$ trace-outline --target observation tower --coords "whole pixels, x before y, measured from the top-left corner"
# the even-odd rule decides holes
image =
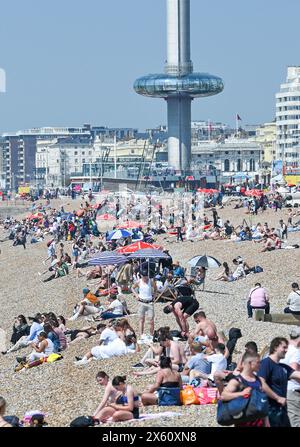
[[[220,93],[224,87],[222,79],[211,74],[193,72],[193,66],[190,55],[190,0],[166,0],[167,4],[167,58],[164,74],[152,74],[138,78],[133,85],[136,93],[146,96],[166,99],[168,107],[168,164],[183,173],[190,169],[191,153],[191,101],[195,98],[211,96]]]

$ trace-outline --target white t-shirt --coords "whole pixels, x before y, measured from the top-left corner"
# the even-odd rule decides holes
[[[210,377],[213,378],[213,376],[216,371],[220,371],[226,369],[227,367],[227,360],[223,354],[219,353],[217,354],[213,354],[206,357],[206,360],[211,363],[212,363],[211,368],[211,372]]]
[[[296,290],[298,291],[293,291],[289,294],[287,302],[289,304],[289,308],[293,311],[296,312],[300,311],[300,290]]]
[[[286,355],[284,359],[280,360],[281,363],[284,363],[290,366],[292,362],[293,363],[298,363],[300,366],[300,348],[296,348],[295,346],[289,344],[288,349]],[[295,389],[299,390],[300,388],[300,384],[297,380],[292,379],[288,381],[288,390],[295,390]]]
[[[100,337],[100,341],[103,341],[102,345],[107,345],[119,337],[115,331],[108,328],[107,328],[101,333]]]
[[[121,302],[117,299],[116,299],[109,305],[108,310],[114,313],[114,314],[123,315],[123,306]]]
[[[244,277],[245,275],[245,273],[244,268],[242,264],[239,264],[235,271],[234,272],[232,276],[235,278]]]

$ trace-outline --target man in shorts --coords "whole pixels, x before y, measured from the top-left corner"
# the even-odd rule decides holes
[[[177,322],[181,330],[182,337],[188,337],[189,328],[187,320],[190,316],[194,314],[199,307],[199,303],[194,297],[190,296],[182,296],[177,298],[171,303],[164,307],[163,311],[166,314],[173,312],[175,316]]]
[[[146,316],[150,321],[150,335],[153,336],[154,332],[154,298],[156,294],[157,290],[156,284],[155,280],[150,278],[147,271],[141,271],[141,278],[132,287],[132,291],[134,295],[138,300],[139,304],[138,308],[139,324],[139,329],[142,339],[144,335],[144,326]],[[138,289],[138,294],[134,289]]]

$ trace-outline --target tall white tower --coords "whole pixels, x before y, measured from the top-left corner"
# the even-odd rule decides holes
[[[191,102],[194,98],[209,96],[219,93],[223,90],[224,86],[221,78],[205,73],[193,73],[193,65],[190,56],[190,0],[167,0],[167,61],[165,67],[165,74],[154,74],[142,77],[136,80],[134,86],[135,91],[142,95],[166,99],[168,107],[168,163],[182,174],[190,169],[191,154]]]

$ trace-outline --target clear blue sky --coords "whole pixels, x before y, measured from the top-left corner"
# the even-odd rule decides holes
[[[165,0],[55,0],[48,1],[34,0],[11,0],[2,3],[0,26],[0,67],[5,69],[7,77],[7,92],[0,95],[0,132],[43,126],[80,125],[84,123],[114,127],[137,127],[143,129],[166,123],[166,105],[163,100],[146,98],[136,95],[132,88],[135,78],[145,74],[162,72],[166,56],[166,13]],[[217,0],[211,1],[191,0],[192,59],[195,71],[209,72],[222,77],[225,84],[225,92],[214,97],[193,101],[192,119],[209,119],[233,124],[236,111],[242,117],[242,124],[270,121],[275,117],[275,95],[286,76],[286,65],[300,65],[299,44],[299,34],[300,0]]]

